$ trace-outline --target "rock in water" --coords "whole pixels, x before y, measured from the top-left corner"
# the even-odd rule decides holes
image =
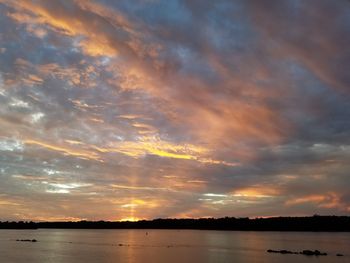
[[[312,250],[304,250],[301,252],[299,253],[305,255],[310,256],[314,255],[317,256],[325,256],[328,254],[326,253],[322,253],[318,250],[310,251]]]
[[[300,252],[295,252],[287,250],[276,250],[268,249],[267,251],[268,253],[272,253],[289,254],[300,254],[310,256],[314,255],[317,256],[325,256],[328,254],[326,253],[321,252],[318,250],[313,250],[315,251],[309,250],[304,250]]]
[[[39,242],[35,239],[16,239],[17,242]]]

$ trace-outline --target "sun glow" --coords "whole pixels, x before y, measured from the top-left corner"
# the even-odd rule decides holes
[[[123,222],[127,221],[134,222],[142,220],[141,218],[135,217],[125,217],[127,218],[122,218],[117,221],[125,221]]]

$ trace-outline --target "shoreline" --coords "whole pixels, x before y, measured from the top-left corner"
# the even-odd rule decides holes
[[[0,222],[0,229],[15,229],[20,230],[25,229],[29,230],[44,229],[152,229],[197,230],[235,231],[282,232],[350,232],[350,216],[313,216],[311,217],[282,217],[260,218],[248,219],[250,218],[236,218],[232,217],[216,218],[184,219],[162,219],[131,221],[74,221],[58,222],[27,222],[23,221],[15,222]]]

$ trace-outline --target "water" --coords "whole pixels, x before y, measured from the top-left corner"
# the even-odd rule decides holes
[[[293,262],[301,263],[306,262],[350,262],[350,233],[267,232],[215,231],[177,230],[73,230],[51,229],[41,229],[39,230],[0,230],[0,262],[9,263],[87,263],[94,262],[105,263],[109,262],[128,263],[156,263],[160,262],[173,263],[199,262],[203,263],[210,262],[233,262],[238,263],[245,262],[254,263],[269,262],[273,263],[282,262],[286,263]],[[285,249],[295,251],[307,249],[318,249],[330,255],[317,257],[313,256],[270,254],[265,251],[269,249]],[[40,242],[33,243],[29,242],[16,242],[15,239],[36,239]],[[336,257],[335,253],[343,253],[345,257]]]

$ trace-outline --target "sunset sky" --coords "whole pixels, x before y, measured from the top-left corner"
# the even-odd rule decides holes
[[[173,217],[220,217],[225,216],[248,217],[326,214],[350,215],[350,0],[216,0],[32,0],[0,0],[0,220],[129,220]]]

